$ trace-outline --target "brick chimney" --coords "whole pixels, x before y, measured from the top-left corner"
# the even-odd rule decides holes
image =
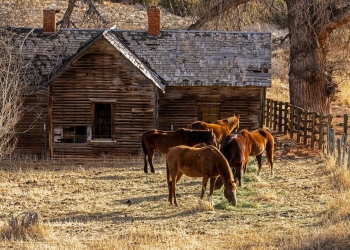
[[[43,32],[46,33],[51,33],[55,32],[56,28],[56,13],[60,12],[59,11],[59,9],[54,4],[44,9],[43,10]]]
[[[151,36],[156,36],[160,35],[160,8],[155,6],[151,6],[147,8],[148,22],[148,35]]]

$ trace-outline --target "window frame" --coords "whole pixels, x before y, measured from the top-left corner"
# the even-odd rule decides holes
[[[101,141],[101,138],[95,138],[95,110],[96,104],[110,104],[111,110],[111,134],[110,138],[104,138],[103,141],[114,141],[115,129],[114,123],[115,113],[115,106],[116,100],[104,99],[90,99],[91,105],[91,141]]]

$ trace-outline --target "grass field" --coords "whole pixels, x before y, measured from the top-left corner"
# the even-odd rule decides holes
[[[350,206],[349,199],[350,176],[346,168],[336,168],[332,161],[317,153],[301,155],[283,146],[276,145],[275,166],[275,177],[270,177],[266,161],[264,162],[261,176],[256,176],[257,167],[254,158],[250,159],[248,173],[244,176],[243,185],[238,191],[238,205],[234,207],[228,204],[221,190],[214,191],[214,207],[210,207],[209,202],[200,200],[201,180],[184,176],[177,185],[179,207],[171,206],[167,200],[167,189],[164,157],[156,157],[156,174],[143,174],[143,162],[138,158],[123,162],[103,163],[62,163],[58,164],[38,163],[21,163],[3,164],[0,171],[0,233],[1,237],[0,248],[11,249],[348,249],[350,244],[349,223]],[[27,226],[16,232],[8,224],[12,214],[17,215],[24,212],[36,212],[40,217],[39,223]]]

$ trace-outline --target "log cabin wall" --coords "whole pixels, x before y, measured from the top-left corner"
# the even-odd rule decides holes
[[[28,160],[33,159],[33,160],[42,158],[46,156],[45,153],[48,154],[49,144],[49,126],[48,103],[48,93],[47,89],[46,89],[34,94],[26,97],[24,101],[23,106],[25,109],[22,117],[16,128],[18,132],[18,140],[17,147],[15,152],[15,156],[19,158]],[[46,137],[46,143],[44,142]]]
[[[159,106],[159,129],[164,130],[174,130],[188,126],[191,123],[198,120],[203,120],[201,116],[201,110],[217,110],[217,118],[222,119],[239,114],[240,116],[240,129],[246,128],[244,129],[252,130],[261,127],[261,113],[264,95],[261,95],[265,88],[259,87],[207,87],[203,86],[199,87],[171,87],[167,86],[166,93],[160,93]]]
[[[55,159],[66,158],[101,158],[106,157],[111,158],[120,156],[140,153],[140,136],[146,130],[154,128],[154,84],[149,80],[119,52],[103,39],[93,46],[52,84],[53,108],[53,128],[54,132],[53,155]],[[110,115],[112,130],[107,129],[101,138],[94,134],[100,121],[93,121],[100,112],[103,116],[97,119],[102,120]],[[107,131],[111,131],[109,135]]]

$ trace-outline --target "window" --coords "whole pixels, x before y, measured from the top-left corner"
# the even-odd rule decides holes
[[[87,127],[85,126],[69,126],[67,127],[58,127],[54,128],[54,142],[57,143],[86,143],[87,139]]]
[[[93,140],[100,139],[104,140],[105,139],[112,139],[113,137],[113,115],[114,111],[113,107],[115,107],[110,103],[93,103],[93,134],[92,138]]]
[[[205,122],[210,123],[214,122],[218,120],[218,109],[214,108],[211,108],[205,109],[204,108],[200,110],[200,116],[201,120]]]

